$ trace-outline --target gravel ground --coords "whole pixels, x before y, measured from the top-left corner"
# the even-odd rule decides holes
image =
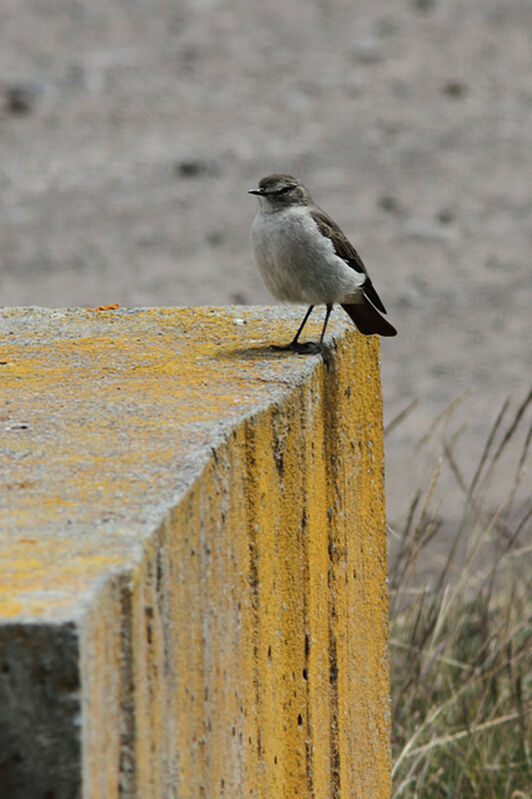
[[[426,474],[443,421],[425,447],[412,448],[434,420],[457,397],[467,392],[447,431],[467,475],[474,468],[490,426],[507,395],[515,409],[528,393],[532,376],[530,254],[532,246],[532,7],[530,0],[329,0],[274,0],[260,4],[242,0],[153,0],[149,3],[108,0],[3,0],[0,9],[0,189],[0,296],[3,305],[184,305],[270,302],[250,255],[248,232],[257,202],[245,192],[265,174],[281,170],[299,175],[359,248],[400,336],[381,342],[386,422],[416,399],[416,408],[387,438],[389,511],[393,520],[404,514],[411,493]],[[444,481],[451,516],[457,488],[449,469]],[[514,438],[517,447],[525,440],[530,408]],[[515,473],[508,467],[500,482],[501,495]]]

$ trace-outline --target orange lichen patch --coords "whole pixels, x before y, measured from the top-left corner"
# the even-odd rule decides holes
[[[86,307],[85,310],[93,312],[98,311],[102,311],[115,310],[119,308],[120,307],[118,303],[114,303],[116,304],[103,305],[96,307],[92,308],[90,307]]]

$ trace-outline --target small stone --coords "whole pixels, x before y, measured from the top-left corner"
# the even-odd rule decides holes
[[[455,220],[455,215],[452,210],[447,208],[448,209],[443,209],[438,213],[436,218],[441,224],[446,225],[450,224]]]
[[[224,237],[223,232],[215,230],[208,233],[206,237],[207,242],[213,247],[220,246],[224,241]]]
[[[428,11],[433,9],[435,5],[435,0],[413,0],[414,7],[423,12]]]
[[[389,213],[395,214],[399,214],[402,210],[399,201],[394,197],[390,195],[383,195],[378,199],[378,204],[381,209]]]
[[[444,85],[442,90],[445,95],[454,98],[460,98],[464,96],[467,90],[466,86],[463,82],[457,81],[450,81]]]
[[[212,175],[218,173],[217,165],[213,162],[201,159],[191,159],[193,158],[183,160],[177,163],[175,169],[177,175],[186,178],[196,178],[208,174]]]
[[[7,88],[5,92],[5,101],[7,110],[14,115],[26,115],[32,112],[34,109],[38,94],[37,88],[29,84],[19,84]]]

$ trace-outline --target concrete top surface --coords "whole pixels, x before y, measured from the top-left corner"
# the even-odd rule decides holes
[[[61,621],[78,617],[101,580],[117,569],[124,570],[142,558],[143,542],[201,472],[213,449],[240,420],[286,393],[321,363],[321,357],[269,351],[269,344],[289,342],[301,318],[303,308],[235,307],[217,308],[63,309],[3,308],[0,317],[0,619]],[[330,336],[341,336],[348,328],[344,315],[334,314],[329,327]],[[318,337],[323,317],[320,311],[309,322],[307,337]]]

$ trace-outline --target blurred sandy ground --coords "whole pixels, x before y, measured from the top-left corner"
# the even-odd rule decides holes
[[[428,466],[439,449],[443,428],[467,480],[471,478],[490,427],[506,397],[511,397],[510,414],[528,394],[532,373],[532,278],[532,3],[528,0],[273,0],[261,4],[243,0],[151,0],[2,0],[0,7],[0,300],[3,305],[180,305],[272,302],[256,273],[247,238],[256,203],[246,192],[264,174],[282,170],[299,175],[355,242],[401,335],[381,343],[386,423],[416,399],[416,408],[387,438],[388,505],[391,522],[405,514],[412,490],[429,479]],[[531,416],[529,408],[521,420],[494,502],[498,502],[513,479],[518,447],[524,443]],[[460,487],[447,462],[443,466],[447,513],[452,515]],[[448,404],[464,395],[450,422],[444,417],[422,448],[412,448]],[[529,473],[516,503],[526,502],[532,481]]]

